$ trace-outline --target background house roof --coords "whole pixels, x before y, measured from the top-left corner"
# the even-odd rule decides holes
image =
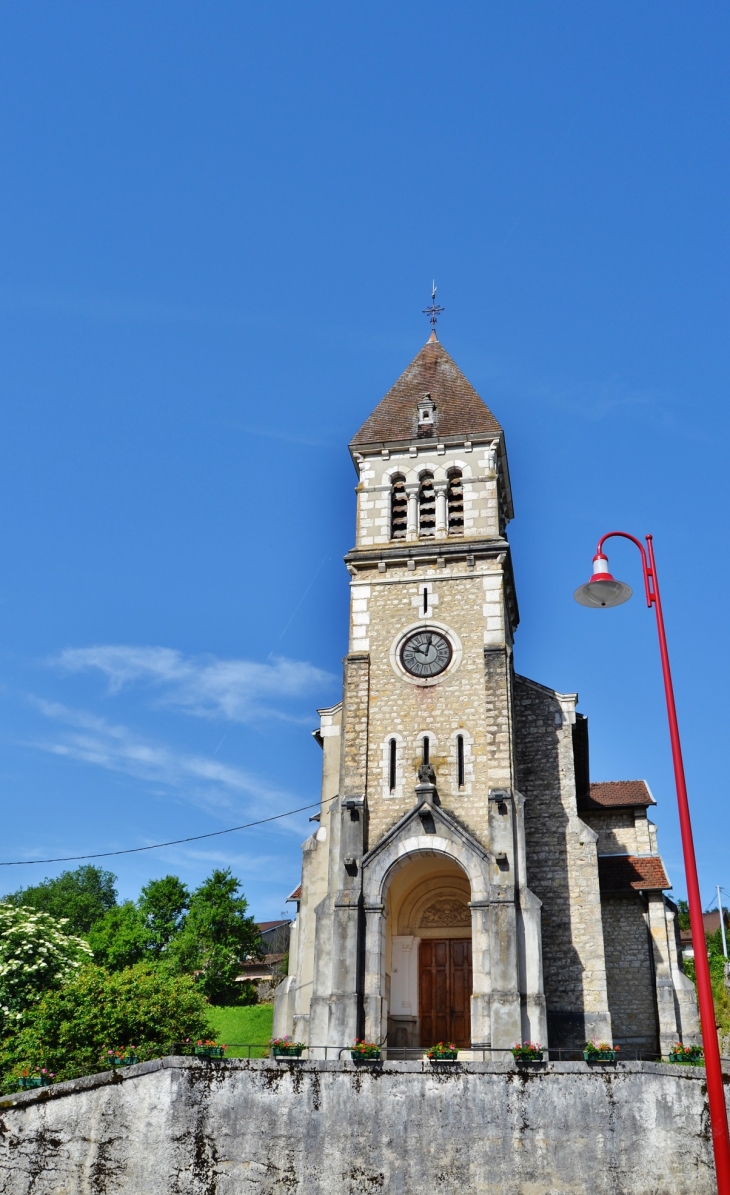
[[[351,441],[350,449],[395,441],[410,441],[419,437],[417,405],[427,392],[435,404],[434,423],[430,438],[499,436],[502,429],[492,413],[435,336],[428,341],[374,410]]]
[[[719,910],[715,909],[708,912],[703,913],[704,934],[712,934],[717,932],[720,928],[720,917]],[[683,945],[692,943],[692,935],[691,928],[680,930],[680,940]],[[730,929],[730,914],[728,910],[724,909],[724,918],[726,930]]]

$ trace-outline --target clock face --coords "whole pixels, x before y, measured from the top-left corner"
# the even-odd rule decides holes
[[[430,678],[439,675],[448,667],[452,656],[452,649],[449,640],[440,632],[424,630],[415,633],[407,638],[401,649],[401,662],[406,671],[416,677]]]

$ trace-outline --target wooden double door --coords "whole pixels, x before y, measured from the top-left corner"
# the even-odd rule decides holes
[[[422,939],[419,948],[419,994],[420,1046],[428,1047],[441,1041],[450,1041],[462,1048],[467,1048],[471,1043],[470,1006],[472,991],[472,945],[470,939]]]

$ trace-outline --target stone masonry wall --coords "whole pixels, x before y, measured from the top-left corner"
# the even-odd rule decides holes
[[[616,854],[621,853],[636,854],[638,850],[634,810],[629,808],[612,811],[582,811],[580,817],[598,834],[597,850],[599,854]]]
[[[528,886],[542,901],[542,938],[544,981],[550,1046],[580,1046],[593,1035],[604,1039],[610,1035],[595,834],[577,815],[570,720],[566,699],[520,676],[514,677],[515,745],[518,790],[525,796],[525,822]]]
[[[597,849],[599,854],[641,854],[656,853],[656,827],[650,822],[644,809],[636,807],[612,810],[590,810],[582,811],[580,816],[598,835]]]
[[[656,1001],[650,952],[650,943],[643,899],[637,894],[617,897],[603,896],[602,906],[609,1003],[614,1041],[620,1045],[653,1053],[658,1051]]]
[[[591,1068],[584,1062],[517,1070],[511,1065],[468,1063],[454,1071],[435,1072],[427,1063],[387,1063],[373,1071],[357,1069],[350,1063],[277,1064],[271,1061],[208,1063],[192,1059],[167,1059],[131,1068],[123,1075],[101,1075],[0,1101],[0,1190],[5,1195],[386,1195],[412,1195],[419,1192],[486,1195],[710,1195],[715,1189],[703,1069],[636,1064]]]
[[[393,569],[372,579],[367,586],[353,585],[353,595],[367,591],[367,598],[352,598],[368,605],[358,616],[366,617],[371,661],[368,780],[370,847],[415,803],[414,789],[421,757],[423,734],[428,734],[440,798],[482,843],[488,841],[488,788],[511,786],[508,698],[503,650],[496,668],[497,689],[485,688],[485,635],[504,643],[501,565],[494,560],[469,570],[465,563],[440,568],[435,565],[420,566],[415,570]],[[392,665],[391,650],[398,637],[421,618],[423,585],[429,585],[429,623],[449,626],[461,641],[461,660],[437,683],[425,687],[407,682]],[[400,775],[396,793],[391,796],[385,783],[388,740],[397,735]],[[456,735],[464,734],[468,784],[459,791],[456,770]]]
[[[369,678],[370,662],[366,653],[350,654],[345,660],[343,706],[342,761],[341,765],[342,795],[364,795],[367,785],[369,694]]]

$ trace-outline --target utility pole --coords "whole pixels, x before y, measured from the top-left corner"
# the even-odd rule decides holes
[[[722,939],[723,954],[726,960],[728,959],[726,935],[724,920],[724,915],[721,897],[721,890],[719,884],[716,889],[717,893],[718,906],[720,917],[720,924]]]

